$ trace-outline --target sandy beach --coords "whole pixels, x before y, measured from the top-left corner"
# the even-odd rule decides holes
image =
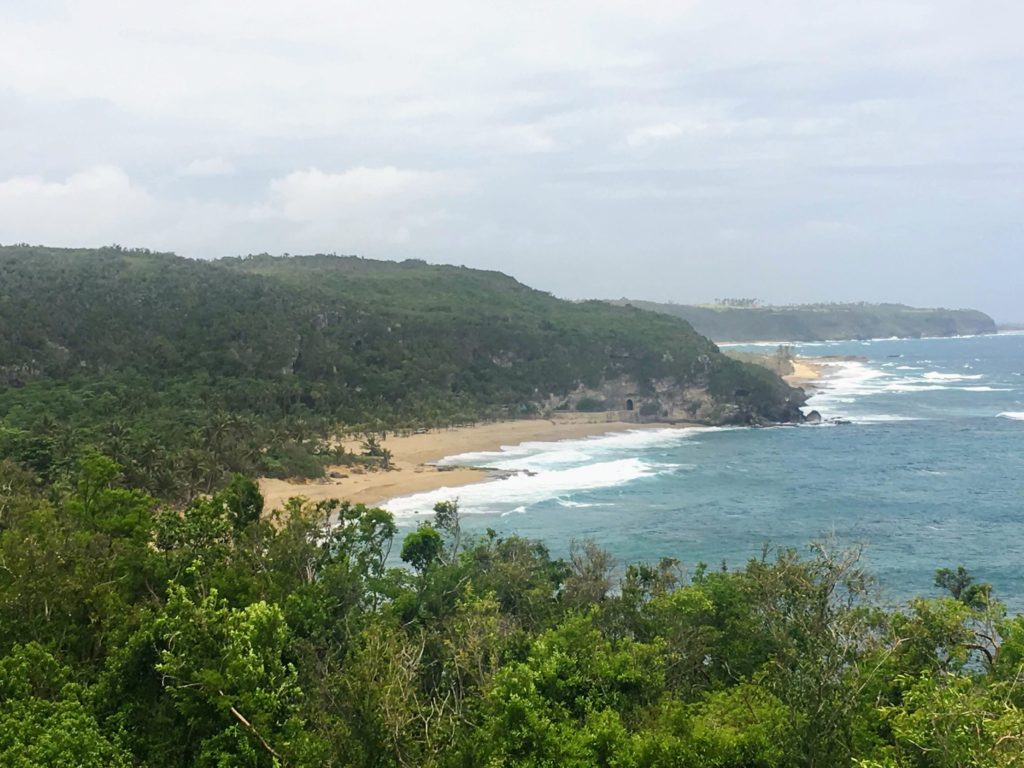
[[[808,391],[812,390],[814,383],[821,380],[826,375],[825,366],[821,359],[815,358],[797,357],[792,360],[793,371],[783,376],[784,380],[792,386],[803,388]]]
[[[278,509],[291,497],[300,496],[313,501],[337,498],[357,503],[378,504],[395,497],[445,487],[464,485],[487,480],[487,470],[468,468],[438,468],[432,464],[444,457],[462,453],[498,450],[503,446],[533,441],[554,441],[629,430],[687,426],[680,424],[648,423],[644,424],[609,419],[619,414],[560,414],[554,419],[537,419],[506,421],[437,430],[405,436],[389,435],[381,444],[392,452],[392,469],[371,471],[345,466],[328,467],[328,476],[333,472],[344,476],[303,482],[263,478],[259,482],[267,510]],[[347,448],[357,448],[359,440],[344,441]]]
[[[381,444],[392,452],[392,469],[386,471],[340,465],[327,467],[327,477],[309,481],[260,478],[259,483],[267,510],[280,509],[289,498],[300,496],[312,501],[336,498],[372,505],[397,497],[447,487],[456,487],[486,480],[489,475],[487,469],[463,467],[443,468],[433,464],[445,457],[462,453],[499,450],[503,446],[535,441],[548,442],[639,429],[693,426],[685,424],[650,423],[643,424],[620,420],[624,413],[571,414],[557,414],[553,419],[527,419],[484,423],[476,425],[433,430],[409,435],[390,434]],[[798,357],[792,361],[794,371],[782,377],[790,384],[812,392],[814,383],[827,375],[825,359]],[[341,441],[349,451],[360,452],[359,439]]]

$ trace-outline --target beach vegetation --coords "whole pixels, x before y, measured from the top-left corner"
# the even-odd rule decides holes
[[[591,397],[583,397],[578,400],[576,404],[576,410],[580,412],[599,412],[609,410],[606,402],[602,399]]]

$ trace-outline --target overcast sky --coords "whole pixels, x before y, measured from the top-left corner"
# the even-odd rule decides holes
[[[828,300],[897,300],[924,305],[977,306],[1005,320],[1024,319],[1024,7],[1020,0],[802,0],[421,2],[91,0],[87,2],[0,0],[0,243],[143,246],[203,258],[254,252],[336,252],[391,259],[416,258],[500,270],[560,296],[699,301],[722,296],[751,296],[777,302]]]

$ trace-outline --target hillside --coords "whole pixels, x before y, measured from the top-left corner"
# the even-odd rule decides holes
[[[895,304],[829,304],[771,307],[697,306],[622,299],[614,304],[632,306],[677,317],[687,321],[700,333],[720,342],[765,341],[812,341],[848,339],[940,337],[994,333],[998,330],[991,317],[977,310],[924,309]]]
[[[211,262],[123,249],[73,250],[18,246],[0,248],[0,355],[0,454],[27,456],[43,475],[61,471],[85,445],[96,445],[127,466],[130,479],[157,494],[185,496],[217,486],[230,471],[316,475],[322,438],[340,428],[436,425],[479,418],[537,415],[552,409],[635,409],[648,418],[687,418],[713,423],[759,423],[799,419],[800,394],[763,369],[728,359],[686,323],[668,316],[597,302],[573,303],[559,300],[498,273],[410,261],[399,263],[330,256],[233,258]]]

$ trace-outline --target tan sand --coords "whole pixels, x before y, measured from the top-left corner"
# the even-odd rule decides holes
[[[464,468],[440,469],[430,463],[460,453],[497,450],[504,446],[533,441],[554,441],[622,431],[687,425],[658,423],[639,424],[620,420],[621,414],[559,414],[553,419],[538,419],[507,421],[432,431],[405,436],[388,435],[381,445],[392,452],[392,470],[367,471],[343,466],[330,466],[327,472],[339,472],[347,477],[308,481],[282,480],[263,478],[258,480],[267,510],[280,509],[290,497],[300,496],[313,501],[337,498],[357,503],[378,504],[395,497],[447,487],[465,485],[486,480],[489,474],[483,469]],[[358,450],[358,440],[343,441],[347,448]]]
[[[791,362],[794,370],[790,373],[783,376],[784,380],[792,386],[807,389],[813,389],[813,385],[825,377],[825,366],[820,359],[812,358],[796,357]]]

